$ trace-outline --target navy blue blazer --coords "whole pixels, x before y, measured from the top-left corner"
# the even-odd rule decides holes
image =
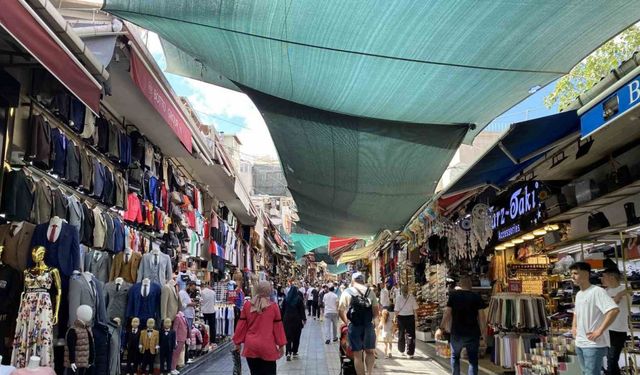
[[[146,321],[150,318],[155,319],[156,325],[160,325],[160,314],[161,286],[157,283],[151,282],[149,289],[149,293],[147,297],[143,297],[141,293],[142,289],[142,282],[133,285],[130,289],[128,295],[127,301],[126,318],[128,323],[132,317],[139,317],[142,326],[146,326]]]
[[[53,171],[53,173],[61,177],[65,177],[65,173],[67,138],[60,130],[56,128],[52,128],[51,131],[53,152],[51,156]]]
[[[114,232],[114,247],[113,252],[116,254],[120,252],[124,251],[125,243],[124,234],[125,236],[124,230],[124,226],[122,222],[117,218],[113,218]]]
[[[48,222],[36,226],[33,235],[31,242],[31,248],[38,246],[43,246],[47,249],[44,260],[47,265],[58,269],[63,276],[70,277],[74,270],[80,270],[80,253],[78,232],[76,228],[65,222],[62,223],[62,227],[58,239],[54,242],[49,242],[47,235],[49,224]],[[28,259],[28,266],[31,267],[35,264],[30,256]]]
[[[159,340],[160,352],[165,353],[173,352],[176,348],[177,343],[176,342],[176,332],[173,330],[169,330],[167,335],[163,327],[159,332],[159,336],[160,336]]]

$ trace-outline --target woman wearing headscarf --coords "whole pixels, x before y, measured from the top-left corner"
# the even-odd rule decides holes
[[[305,311],[304,298],[302,294],[294,284],[290,289],[283,303],[282,309],[284,326],[286,334],[287,342],[286,349],[287,361],[290,361],[292,356],[297,357],[301,333],[306,321],[306,315]]]
[[[286,341],[280,310],[277,304],[271,301],[272,287],[270,282],[263,281],[258,284],[255,295],[250,302],[245,303],[242,309],[239,320],[233,339],[236,350],[240,350],[240,345],[244,344],[242,355],[246,357],[251,375],[269,375],[276,374],[276,361],[284,355]]]

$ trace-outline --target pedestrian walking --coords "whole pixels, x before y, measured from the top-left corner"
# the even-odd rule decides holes
[[[386,309],[381,311],[381,316],[379,325],[379,329],[381,336],[381,340],[385,346],[384,353],[387,358],[392,358],[392,345],[394,333],[394,325],[391,317],[391,313]]]
[[[311,313],[313,313],[313,292],[315,289],[313,286],[309,285],[306,289],[306,294],[305,296],[307,303],[308,316],[314,316],[316,315]]]
[[[604,269],[602,276],[602,284],[606,287],[606,291],[609,296],[613,298],[614,302],[618,305],[620,312],[616,317],[614,322],[609,327],[609,332],[610,344],[607,355],[607,375],[620,375],[619,358],[625,344],[627,336],[628,326],[629,296],[625,285],[621,284],[621,273],[617,267]]]
[[[287,342],[280,312],[277,303],[271,302],[272,288],[271,282],[263,281],[258,284],[255,296],[243,306],[233,339],[237,351],[241,350],[241,344],[244,344],[242,355],[246,358],[251,375],[276,375],[276,361],[284,355]]]
[[[481,332],[479,322],[482,318],[481,310],[485,308],[486,306],[480,295],[471,291],[472,285],[471,279],[467,276],[463,276],[459,282],[460,289],[451,292],[444,313],[442,322],[440,327],[436,333],[436,339],[441,340],[445,331],[450,333],[451,359],[452,375],[460,375],[460,357],[463,348],[466,348],[469,365],[468,375],[478,375],[478,356]],[[401,303],[397,299],[396,304]]]
[[[375,363],[375,355],[376,341],[375,330],[373,322],[374,318],[378,313],[378,301],[372,290],[365,285],[364,276],[361,272],[355,272],[352,276],[352,286],[346,289],[342,294],[339,304],[339,315],[342,321],[348,325],[348,341],[353,353],[355,370],[358,375],[365,375],[365,366],[366,368],[366,374],[372,374]]]
[[[301,292],[299,292],[296,286],[292,285],[283,303],[282,311],[284,327],[287,339],[286,350],[287,361],[291,361],[292,356],[297,358],[301,333],[306,321],[304,298]]]
[[[325,344],[329,345],[332,339],[334,342],[338,341],[338,298],[334,291],[336,290],[332,285],[324,295],[322,302],[324,306],[324,322]]]
[[[319,294],[318,300],[319,314],[321,323],[322,322],[324,321],[324,303],[323,299],[328,290],[327,285],[322,285],[322,287]]]
[[[585,262],[577,262],[570,266],[571,276],[574,283],[580,287],[580,291],[576,295],[572,328],[572,332],[575,338],[576,352],[583,375],[599,375],[603,364],[603,359],[607,354],[610,342],[608,329],[615,320],[620,310],[614,301],[605,290],[590,283],[591,266]]]
[[[397,318],[398,328],[398,349],[404,356],[406,348],[406,354],[411,360],[414,356],[415,352],[415,329],[416,313],[418,306],[415,297],[408,292],[408,286],[403,286],[400,293],[396,297],[397,304],[395,306],[395,310]]]
[[[312,298],[312,314],[314,318],[314,320],[316,320],[320,317],[319,302],[319,297],[320,291],[319,287],[314,287],[311,292]]]

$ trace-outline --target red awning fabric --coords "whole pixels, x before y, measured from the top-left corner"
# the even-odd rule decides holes
[[[352,245],[356,243],[358,239],[352,238],[344,238],[332,237],[329,242],[329,252],[331,253],[332,251],[342,247]]]
[[[455,208],[456,204],[471,196],[475,194],[475,190],[471,190],[473,191],[468,191],[461,193],[448,196],[444,198],[440,198],[437,202],[438,207],[443,211],[440,212],[448,212],[451,208]]]
[[[100,85],[71,53],[45,24],[26,3],[19,0],[4,0],[0,12],[0,25],[41,64],[81,101],[95,113],[99,112],[101,89]]]
[[[140,57],[135,52],[131,54],[131,73],[132,79],[145,96],[166,122],[187,150],[192,153],[192,134],[185,120],[178,109],[146,66]]]

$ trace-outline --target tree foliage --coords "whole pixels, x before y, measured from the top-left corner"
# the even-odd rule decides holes
[[[640,49],[640,24],[636,24],[624,31],[616,37],[601,46],[572,69],[569,73],[558,80],[555,90],[544,99],[544,103],[549,109],[557,103],[560,110],[569,106],[578,96],[591,88],[613,69],[617,68],[623,61],[629,59],[633,53]]]

